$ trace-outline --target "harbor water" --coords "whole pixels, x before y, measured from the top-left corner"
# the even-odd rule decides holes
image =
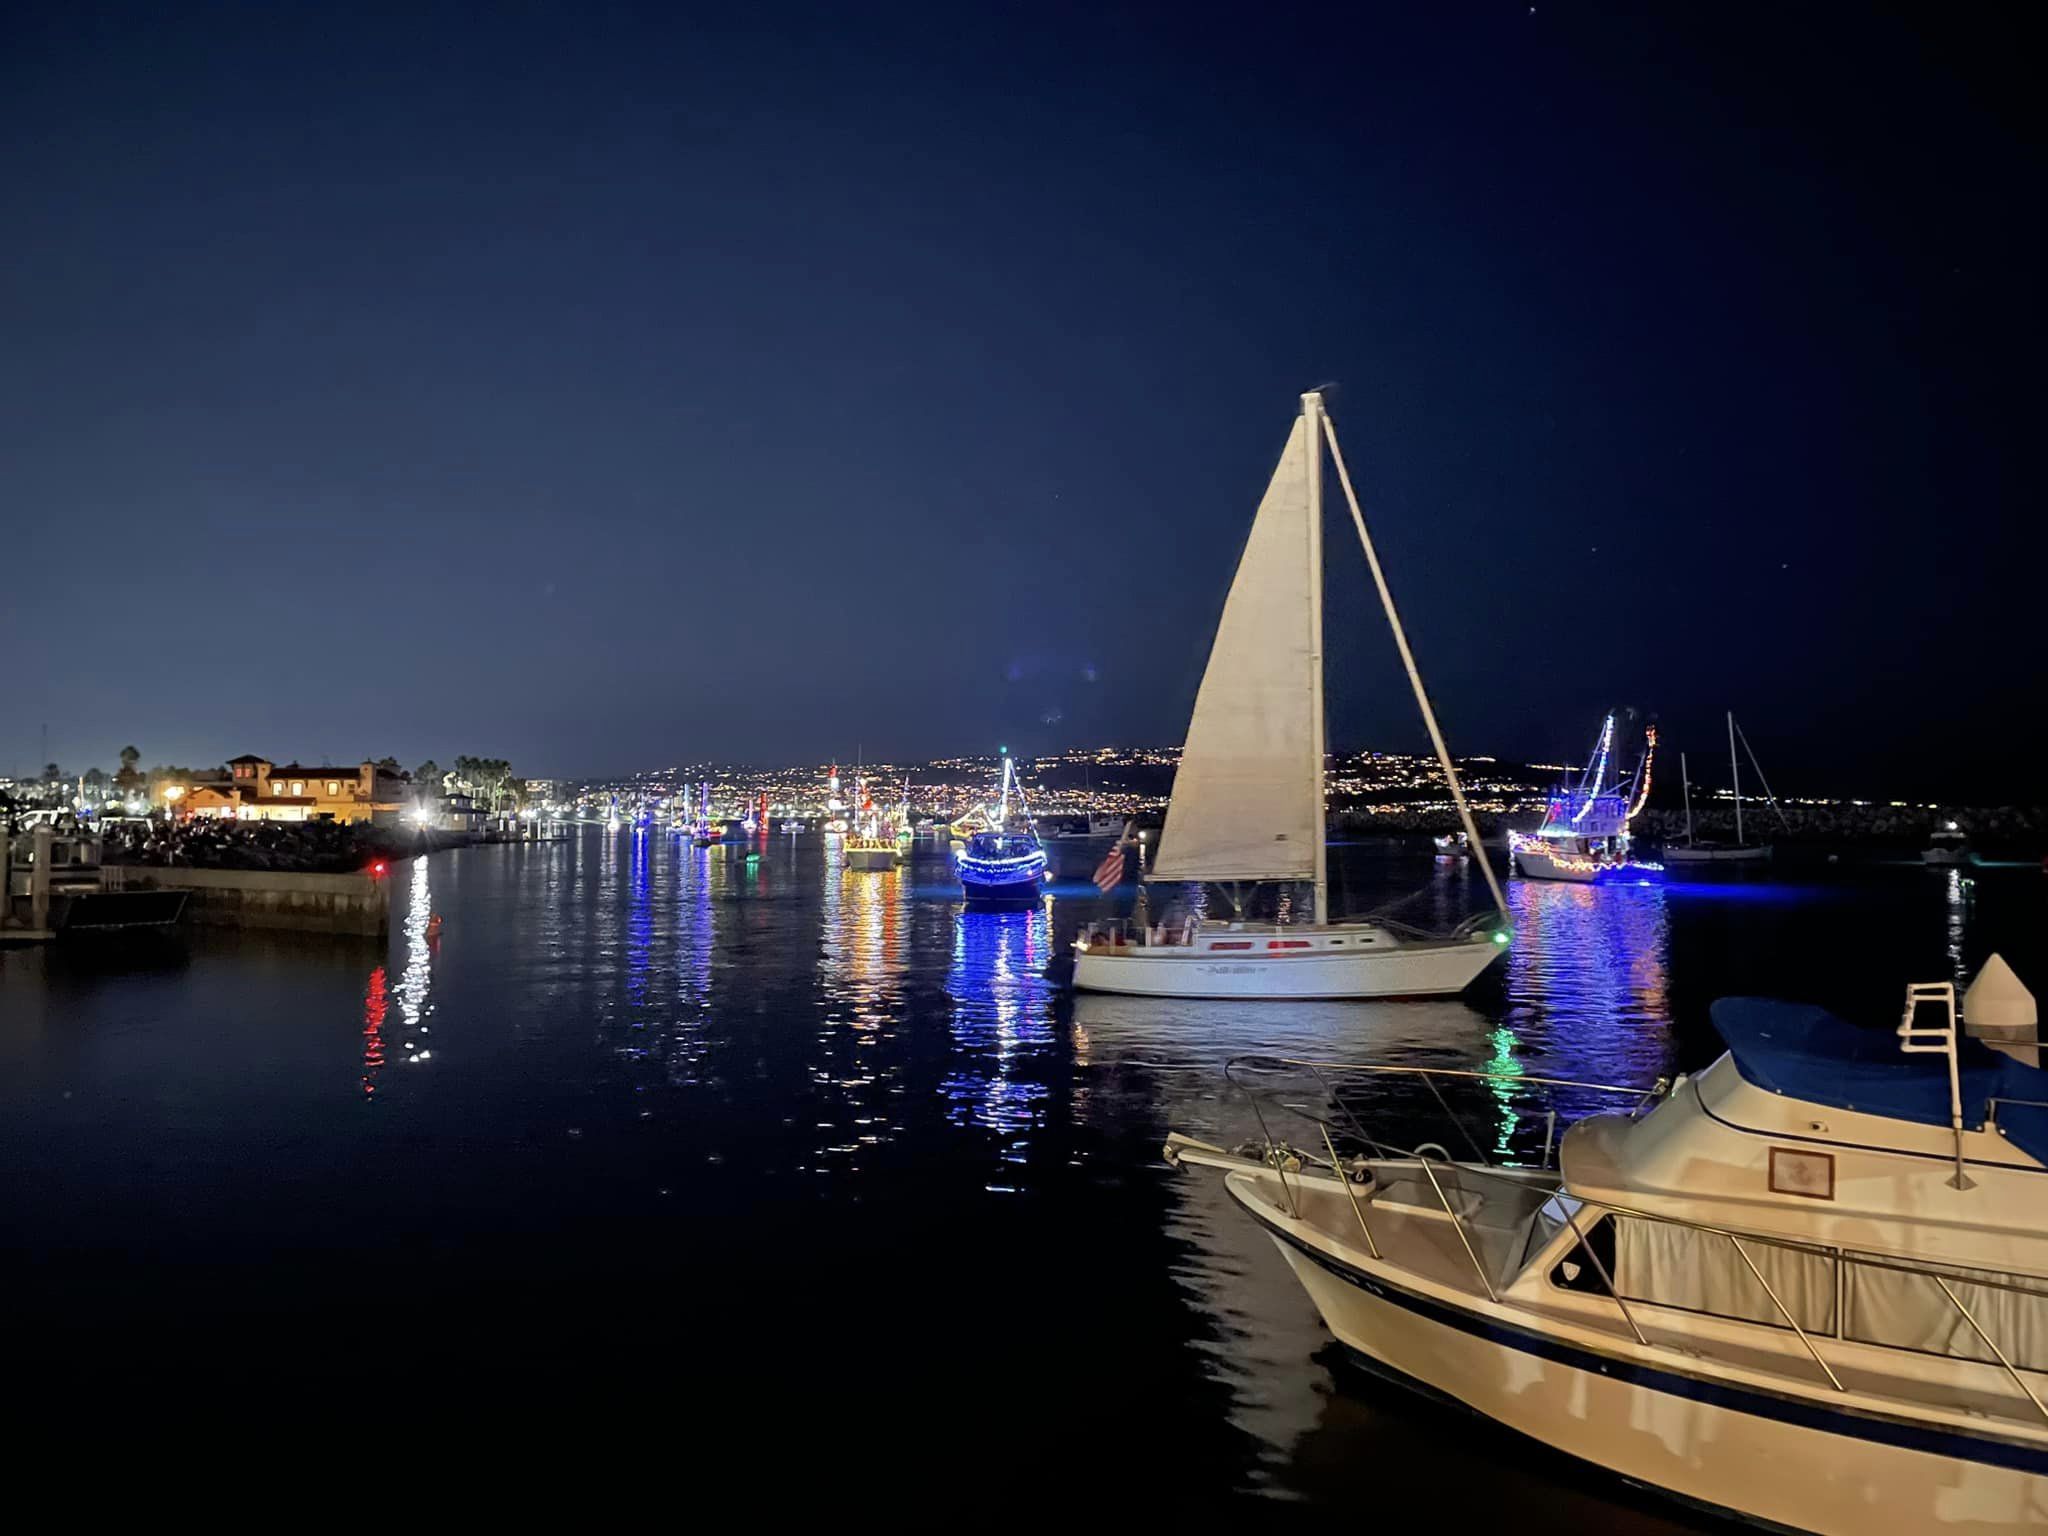
[[[115,1413],[179,1457],[276,1448],[433,1466],[489,1446],[534,1476],[692,1488],[709,1478],[746,1500],[995,1518],[1028,1505],[1325,1508],[1400,1529],[1491,1520],[1576,1532],[1695,1529],[1694,1519],[1345,1364],[1282,1260],[1205,1173],[1168,1170],[1158,1152],[1169,1129],[1232,1143],[1256,1127],[1220,1069],[1240,1052],[1486,1067],[1643,1086],[1716,1055],[1708,1004],[1733,992],[1798,997],[1888,1027],[1908,981],[1964,980],[1996,948],[2036,985],[2048,958],[2048,883],[2037,870],[1838,866],[1637,888],[1512,883],[1515,944],[1463,999],[1369,1004],[1226,1004],[1069,995],[1057,964],[1077,925],[1117,909],[1085,881],[1061,881],[1041,910],[966,913],[940,848],[891,873],[851,873],[815,833],[705,850],[661,833],[584,827],[569,841],[448,851],[394,866],[394,929],[386,941],[195,932],[161,943],[0,951],[0,1199],[11,1407],[36,1406],[42,1432]],[[1471,866],[1362,843],[1332,850],[1339,892],[1353,912],[1425,885],[1410,917],[1451,919],[1484,902]],[[1477,1133],[1525,1153],[1542,1135],[1504,1100]]]

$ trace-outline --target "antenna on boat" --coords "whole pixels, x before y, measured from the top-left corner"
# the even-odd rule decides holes
[[[1420,675],[1364,519],[1330,417],[1320,412],[1320,396],[1313,396],[1346,499],[1397,646],[1459,816],[1489,890],[1504,921],[1509,907],[1481,839]],[[1320,649],[1320,581],[1316,585],[1317,644]],[[1320,706],[1320,666],[1317,667],[1317,702]],[[1316,710],[1318,737],[1320,741],[1320,708]],[[1320,460],[1320,454],[1311,454],[1312,464]]]

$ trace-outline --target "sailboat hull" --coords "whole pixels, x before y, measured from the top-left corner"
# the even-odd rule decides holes
[[[1079,990],[1173,998],[1324,999],[1443,996],[1462,992],[1504,949],[1490,938],[1407,942],[1362,926],[1321,928],[1293,927],[1248,937],[1200,941],[1192,945],[1132,945],[1076,944],[1074,986]],[[1221,950],[1210,945],[1238,942],[1245,947]]]
[[[1673,865],[1770,862],[1772,856],[1771,845],[1719,845],[1695,844],[1669,846],[1664,849],[1661,857],[1665,863]]]

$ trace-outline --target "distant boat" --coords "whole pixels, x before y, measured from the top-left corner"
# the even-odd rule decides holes
[[[864,781],[856,780],[856,817],[844,841],[844,868],[853,871],[878,871],[893,870],[901,860],[895,824],[891,816],[878,809],[872,797],[866,793]]]
[[[1975,863],[1978,858],[1969,845],[1967,835],[1951,820],[1943,828],[1931,834],[1929,846],[1920,855],[1924,864],[1936,867],[1952,867]]]
[[[1591,759],[1574,784],[1569,778],[1547,804],[1544,822],[1535,835],[1509,833],[1509,858],[1522,877],[1580,883],[1649,883],[1661,877],[1662,865],[1633,857],[1629,825],[1647,800],[1656,740],[1655,727],[1646,729],[1644,753],[1633,775],[1624,778],[1614,760],[1615,715],[1606,716]]]
[[[955,866],[968,906],[987,908],[1034,906],[1042,897],[1046,863],[1045,851],[1018,794],[1020,814],[1013,826],[1010,814],[1010,794],[1015,781],[1014,763],[1005,750],[1002,756],[1002,778],[998,809],[984,830],[972,832],[954,854]]]
[[[1471,839],[1463,830],[1438,835],[1432,839],[1438,858],[1462,858],[1468,856],[1471,850]]]
[[[1219,885],[1239,915],[1243,888],[1259,882],[1312,886],[1311,922],[1182,921],[1093,924],[1075,943],[1074,984],[1078,989],[1168,997],[1327,998],[1445,995],[1463,991],[1499,953],[1507,937],[1504,916],[1480,913],[1448,933],[1431,933],[1387,920],[1331,922],[1327,874],[1323,628],[1322,481],[1326,439],[1405,666],[1468,836],[1477,833],[1410,653],[1319,393],[1307,392],[1255,516],[1221,617],[1191,719],[1150,879]],[[1481,867],[1499,908],[1506,902],[1482,856]]]
[[[1728,715],[1729,746],[1736,821],[1736,838],[1732,844],[1694,838],[1688,774],[1685,755],[1681,753],[1681,767],[1685,801],[1686,839],[1684,845],[1665,847],[1663,857],[1668,864],[1749,863],[1767,862],[1774,856],[1770,844],[1749,844],[1743,836],[1742,798],[1736,747],[1736,728],[1731,711]],[[1773,796],[1769,802],[1776,811],[1776,803]]]

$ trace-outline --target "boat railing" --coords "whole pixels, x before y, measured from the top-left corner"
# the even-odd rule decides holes
[[[1669,1085],[1661,1078],[1648,1089],[1522,1074],[1390,1064],[1330,1063],[1301,1058],[1239,1056],[1225,1062],[1225,1077],[1244,1093],[1259,1124],[1264,1163],[1274,1169],[1291,1214],[1300,1219],[1300,1204],[1287,1176],[1325,1161],[1274,1136],[1257,1090],[1238,1076],[1239,1071],[1307,1070],[1321,1082],[1345,1123],[1336,1129],[1369,1147],[1380,1163],[1413,1164],[1425,1178],[1489,1301],[1499,1303],[1500,1293],[1463,1215],[1447,1194],[1438,1166],[1453,1170],[1461,1187],[1466,1179],[1490,1180],[1523,1193],[1530,1188],[1526,1174],[1550,1169],[1555,1116],[1546,1127],[1544,1162],[1536,1166],[1490,1164],[1431,1079],[1493,1081],[1606,1093],[1631,1101],[1630,1115],[1663,1096]],[[1945,1272],[1835,1245],[1803,1243],[1611,1203],[1582,1201],[1560,1184],[1553,1197],[1555,1210],[1573,1234],[1573,1251],[1589,1262],[1636,1344],[1654,1348],[1609,1267],[1589,1238],[1591,1226],[1608,1216],[1663,1224],[1727,1241],[1780,1320],[1795,1337],[1832,1390],[1846,1393],[1847,1387],[1756,1262],[1747,1245],[1796,1250],[1823,1257],[1834,1266],[1835,1290],[1827,1339],[1857,1342],[1844,1331],[1844,1285],[1850,1265],[1928,1278],[2033,1410],[2048,1423],[2048,1407],[1949,1283],[1951,1279],[1982,1288],[2040,1297],[2044,1292],[1993,1273],[1952,1267]],[[1477,1162],[1457,1162],[1437,1143],[1404,1149],[1371,1136],[1334,1090],[1329,1073],[1421,1077],[1476,1153]],[[1327,1156],[1326,1170],[1343,1184],[1370,1256],[1382,1258],[1356,1190],[1366,1173],[1363,1159],[1340,1156],[1330,1119],[1298,1104],[1276,1106],[1315,1124]],[[1588,1207],[1596,1213],[1591,1225],[1581,1225],[1580,1214]]]

